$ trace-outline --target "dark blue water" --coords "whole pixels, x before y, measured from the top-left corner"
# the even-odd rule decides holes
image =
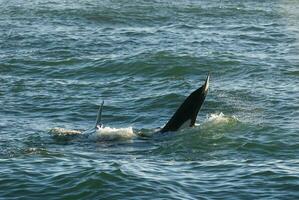
[[[299,193],[299,13],[299,3],[294,0],[260,1],[255,0],[241,1],[183,1],[107,1],[86,0],[82,1],[32,0],[0,0],[0,199],[228,199],[299,199]],[[152,134],[163,126],[186,97],[202,84],[209,71],[211,76],[209,93],[197,119],[196,127],[164,135]],[[105,100],[103,115],[104,132],[86,138],[81,132],[94,125],[98,107]]]

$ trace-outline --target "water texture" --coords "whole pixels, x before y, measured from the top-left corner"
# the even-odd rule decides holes
[[[299,199],[299,19],[299,3],[294,0],[260,1],[256,0],[241,1],[225,0],[132,1],[94,0],[64,1],[50,0],[0,0],[0,199],[247,199]],[[210,91],[199,114],[196,127],[162,135],[152,134],[164,125],[187,95],[202,84],[208,72],[211,73]],[[104,99],[103,122],[106,127],[100,134],[85,138],[80,132],[94,126],[98,106]],[[76,134],[64,134],[71,130]]]

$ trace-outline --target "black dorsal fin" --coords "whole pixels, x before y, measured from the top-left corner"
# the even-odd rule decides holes
[[[104,102],[103,100],[100,107],[101,108],[99,108],[96,120],[95,128],[99,127],[97,126],[102,127],[101,118],[102,120],[102,113]]]
[[[209,85],[209,80],[210,76],[208,75],[204,84],[199,88],[191,93],[180,106],[171,118],[167,123],[160,131],[160,132],[164,133],[162,132],[176,131],[185,126],[185,124],[190,127],[194,126],[197,116],[198,113],[204,101],[208,91]]]

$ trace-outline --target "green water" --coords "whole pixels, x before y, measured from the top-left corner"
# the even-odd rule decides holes
[[[256,0],[240,1],[226,0],[203,1],[138,1],[86,0],[82,1],[32,0],[0,0],[0,199],[201,199],[299,199],[299,56],[299,2],[294,0],[260,1]],[[211,73],[210,91],[197,119],[197,127],[163,135],[153,133],[163,126],[186,97],[202,84],[208,72]],[[108,129],[114,130],[104,137],[54,136],[50,132],[56,127],[74,130],[86,130],[94,125],[98,106],[104,100],[103,122]]]

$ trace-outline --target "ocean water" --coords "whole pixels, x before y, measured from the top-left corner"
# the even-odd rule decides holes
[[[236,1],[230,0],[180,0],[176,1],[108,0],[63,0],[0,0],[0,199],[202,199],[299,199],[299,2],[295,0],[277,0],[273,1],[259,0]],[[197,119],[196,127],[162,135],[153,133],[163,126],[186,97],[203,83],[209,71],[211,75],[210,90]],[[94,126],[98,107],[104,99],[103,121],[105,128],[88,138],[81,132]]]

